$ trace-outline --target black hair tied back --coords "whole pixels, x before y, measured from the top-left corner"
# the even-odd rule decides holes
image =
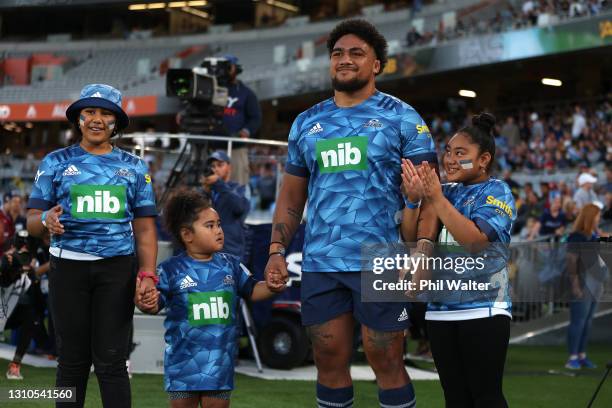
[[[472,117],[472,125],[460,129],[458,133],[462,133],[468,135],[472,142],[473,143],[478,145],[480,154],[487,152],[491,155],[491,160],[488,165],[486,170],[489,171],[494,161],[496,149],[493,131],[496,121],[495,117],[489,113],[483,112]]]
[[[496,121],[495,117],[489,113],[484,112],[479,114],[472,117],[472,124],[488,134],[492,134],[491,133],[495,125]]]

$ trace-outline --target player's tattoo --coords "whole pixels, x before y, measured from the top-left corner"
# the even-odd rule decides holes
[[[274,231],[277,231],[280,235],[280,241],[286,244],[289,244],[289,235],[290,237],[289,227],[284,223],[278,223],[274,225]]]
[[[367,336],[368,342],[376,349],[385,350],[389,349],[396,340],[399,335],[403,338],[403,332],[382,332],[369,329],[367,331]]]
[[[295,209],[291,208],[287,208],[287,211],[288,215],[292,217],[298,224],[301,222],[302,214],[300,213]]]
[[[307,327],[307,333],[314,347],[326,347],[333,338],[333,334],[328,331],[328,326],[324,323],[322,324],[318,324],[312,325]]]

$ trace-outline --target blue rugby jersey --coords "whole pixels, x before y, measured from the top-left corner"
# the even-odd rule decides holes
[[[159,302],[160,308],[166,307],[165,330],[164,384],[166,391],[233,390],[234,360],[237,350],[239,297],[250,298],[254,287],[257,282],[240,262],[239,258],[225,253],[216,253],[210,261],[198,261],[183,253],[161,263],[158,267],[160,298]]]
[[[400,190],[401,180],[401,158],[409,158],[416,166],[423,161],[437,162],[435,145],[428,128],[421,117],[412,107],[392,96],[378,91],[369,98],[357,106],[346,108],[338,107],[332,97],[301,113],[294,121],[288,138],[288,159],[286,169],[287,173],[302,177],[309,177],[307,222],[303,253],[302,272],[355,272],[361,270],[361,244],[395,243],[400,241],[399,225],[404,204]]]
[[[37,173],[28,204],[28,208],[47,210],[58,204],[62,205],[63,211],[59,221],[64,225],[65,233],[61,235],[52,235],[51,246],[67,250],[89,254],[105,258],[116,256],[133,254],[135,250],[131,221],[137,217],[155,216],[157,214],[153,189],[146,165],[141,159],[116,147],[109,154],[97,155],[88,153],[78,143],[66,148],[57,150],[47,155],[42,161]]]
[[[485,317],[500,314],[511,316],[511,302],[509,290],[507,265],[510,253],[509,248],[511,227],[516,218],[516,208],[511,190],[505,182],[491,177],[485,182],[469,185],[458,183],[447,183],[442,186],[444,195],[461,214],[473,221],[482,232],[486,234],[491,245],[481,253],[471,255],[466,251],[444,251],[444,256],[457,257],[482,257],[484,266],[482,270],[473,269],[460,277],[451,271],[442,274],[441,278],[471,280],[484,283],[491,283],[490,291],[465,291],[457,290],[444,293],[444,301],[428,303],[428,310],[426,316],[427,320],[461,320]],[[444,226],[439,238],[439,244],[457,244],[452,235]]]

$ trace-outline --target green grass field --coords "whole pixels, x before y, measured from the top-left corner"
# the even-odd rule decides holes
[[[586,407],[604,372],[602,368],[581,371],[574,376],[563,368],[566,356],[564,347],[512,346],[509,351],[504,384],[505,395],[511,407],[530,408],[575,408]],[[314,407],[314,383],[307,381],[269,381],[236,375],[236,387],[232,400],[232,408],[269,408]],[[162,407],[167,406],[161,375],[140,375],[136,374],[132,380],[133,407]],[[26,380],[19,382],[8,382],[3,375],[0,381],[0,388],[5,389],[9,386],[29,389],[53,386],[55,369],[44,369],[25,366],[21,370]],[[415,381],[415,385],[419,407],[444,407],[442,392],[438,381]],[[355,407],[377,407],[377,388],[374,382],[359,381],[355,383]],[[612,345],[595,345],[590,348],[590,358],[601,367],[612,358]],[[612,378],[608,378],[601,390],[593,408],[612,408]],[[86,407],[102,407],[95,377],[91,375],[89,384]],[[1,401],[0,407],[32,407],[51,406],[49,402],[34,402],[8,403]],[[419,368],[431,368],[430,364],[419,364]]]

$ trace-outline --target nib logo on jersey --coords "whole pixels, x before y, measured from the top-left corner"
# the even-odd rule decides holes
[[[228,325],[232,323],[231,310],[231,306],[233,302],[233,293],[226,291],[188,293],[188,320],[192,326],[200,326],[216,324]]]
[[[82,219],[121,219],[125,217],[126,201],[126,186],[100,185],[73,185],[70,187],[71,207],[71,214],[73,218]]]
[[[353,136],[355,137],[338,138],[334,139],[320,140],[316,142],[317,160],[319,167],[320,173],[332,173],[350,170],[363,170],[367,169],[367,152],[368,138],[363,136]]]

